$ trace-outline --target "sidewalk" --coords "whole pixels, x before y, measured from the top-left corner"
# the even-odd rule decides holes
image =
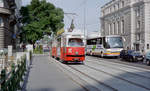
[[[71,80],[57,67],[56,66],[53,62],[53,61],[48,59],[49,57],[45,55],[41,56],[35,56],[34,55],[33,60],[27,81],[25,84],[24,89],[21,91],[84,91],[84,89],[82,88],[77,84]]]

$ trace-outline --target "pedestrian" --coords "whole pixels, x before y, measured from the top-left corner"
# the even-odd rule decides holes
[[[23,53],[25,51],[26,45],[24,44],[22,45]]]

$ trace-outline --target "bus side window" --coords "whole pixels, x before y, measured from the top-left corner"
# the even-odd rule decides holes
[[[107,44],[106,43],[105,37],[103,37],[102,40],[104,48],[106,48]]]
[[[87,45],[91,45],[91,40],[87,40]]]
[[[97,44],[102,44],[102,39],[100,38],[97,39]]]
[[[92,45],[96,45],[97,42],[96,39],[93,39],[91,40],[92,42],[91,41]]]
[[[90,40],[87,40],[87,45],[90,45]]]

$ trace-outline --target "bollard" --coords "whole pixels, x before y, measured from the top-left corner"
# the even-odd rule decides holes
[[[6,70],[4,68],[1,72],[1,79],[3,82],[1,84],[1,91],[7,91],[6,88]]]

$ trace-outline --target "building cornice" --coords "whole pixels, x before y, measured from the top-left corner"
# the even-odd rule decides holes
[[[10,9],[2,7],[0,7],[0,13],[3,14],[10,15],[11,13]]]
[[[122,8],[113,12],[112,12],[100,17],[101,19],[115,14],[118,13],[122,12],[132,7],[129,5],[127,6]]]

